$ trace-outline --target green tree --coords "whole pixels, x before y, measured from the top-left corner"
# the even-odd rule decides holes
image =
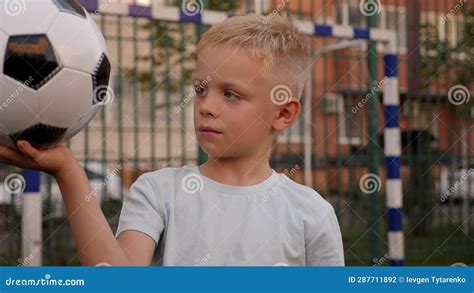
[[[458,36],[458,41],[456,45],[452,46],[447,39],[441,40],[439,36],[439,30],[438,26],[432,23],[425,23],[420,25],[420,43],[424,53],[420,61],[421,73],[423,80],[420,82],[423,89],[429,88],[432,83],[439,83],[440,88],[448,89],[452,86],[457,85],[463,85],[470,89],[473,82],[474,72],[474,38],[472,37],[474,33],[474,10],[469,10],[466,4],[456,15],[449,17],[454,18],[458,14],[463,16],[462,35]],[[467,112],[474,107],[474,99],[471,98],[468,103],[462,106]],[[450,80],[449,76],[454,76],[455,80]]]
[[[144,91],[151,89],[160,88],[169,93],[175,93],[180,91],[184,86],[192,83],[191,79],[194,70],[195,58],[194,50],[200,36],[207,27],[186,24],[158,21],[152,21],[139,27],[140,30],[144,30],[150,33],[150,41],[153,47],[151,54],[137,56],[135,62],[150,62],[154,65],[153,70],[147,71],[140,71],[129,68],[124,69],[125,75],[132,83],[138,83]],[[232,0],[202,0],[193,2],[198,4],[197,9],[207,9],[217,11],[225,11],[230,13],[236,10],[240,1]],[[170,5],[180,7],[185,4],[184,2],[190,0],[174,0]]]

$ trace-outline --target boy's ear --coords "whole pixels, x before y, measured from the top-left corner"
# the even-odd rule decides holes
[[[283,105],[277,107],[279,110],[275,119],[272,124],[272,128],[277,132],[281,132],[292,125],[298,118],[301,111],[301,105],[299,100],[295,98],[291,98],[288,102]]]

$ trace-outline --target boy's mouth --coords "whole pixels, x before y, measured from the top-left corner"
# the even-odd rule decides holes
[[[223,133],[219,131],[214,129],[214,128],[207,126],[203,126],[199,128],[199,131],[203,134],[213,135],[214,134],[219,134]]]

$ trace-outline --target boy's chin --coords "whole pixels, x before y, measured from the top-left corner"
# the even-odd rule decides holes
[[[228,151],[224,152],[224,150],[218,150],[214,148],[207,148],[202,146],[204,145],[200,145],[203,150],[207,155],[209,158],[220,159],[230,158],[237,157],[240,155],[236,153],[231,153]]]

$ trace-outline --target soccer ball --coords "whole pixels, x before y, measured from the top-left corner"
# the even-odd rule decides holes
[[[94,21],[82,6],[74,0],[0,0],[0,143],[15,147],[17,140],[27,140],[35,147],[46,148],[68,140],[84,128],[102,106],[110,101],[109,77],[111,68],[104,38]]]

